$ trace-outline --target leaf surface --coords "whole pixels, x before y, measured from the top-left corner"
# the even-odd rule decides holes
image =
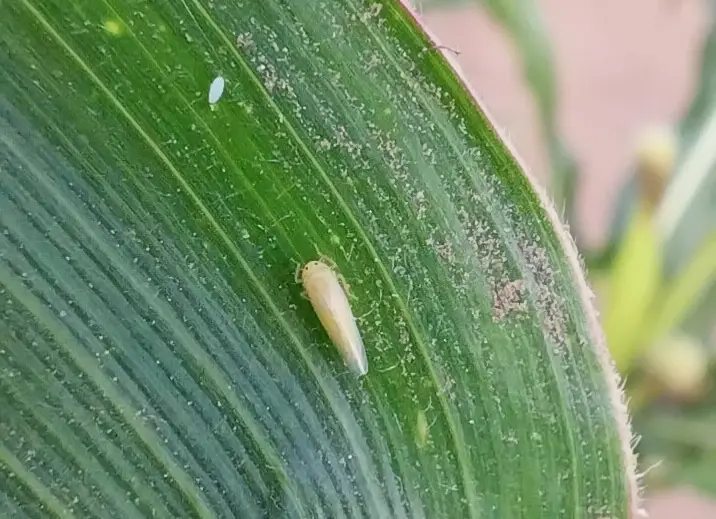
[[[636,507],[623,411],[575,253],[556,220],[453,71],[404,7],[394,2],[277,0],[247,1],[19,0],[0,4],[0,196],[0,508],[17,517],[626,517]],[[350,374],[293,277],[297,266],[322,254],[328,255],[351,286],[353,311],[365,342],[370,372],[362,379]],[[210,105],[208,90],[218,76],[226,83],[221,97]]]

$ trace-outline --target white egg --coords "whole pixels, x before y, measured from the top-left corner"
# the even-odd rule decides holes
[[[225,79],[221,76],[217,76],[213,81],[210,86],[208,99],[210,104],[214,104],[218,102],[222,95],[224,90],[225,84]]]

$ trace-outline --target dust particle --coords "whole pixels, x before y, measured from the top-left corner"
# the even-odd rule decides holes
[[[372,3],[369,7],[360,17],[362,22],[366,22],[373,18],[377,17],[381,11],[383,6],[381,3]]]
[[[454,263],[455,257],[452,246],[451,242],[444,242],[439,244],[435,244],[435,252],[444,260],[450,263]]]
[[[520,279],[507,282],[498,286],[493,291],[493,322],[502,322],[508,315],[526,313],[528,308],[525,298],[526,285],[524,280]]]
[[[249,50],[254,47],[254,42],[251,33],[242,33],[237,36],[236,43],[238,48],[245,50]]]
[[[568,316],[565,301],[560,294],[555,273],[549,259],[547,251],[530,240],[524,239],[521,246],[526,261],[526,265],[537,284],[536,303],[542,314],[542,321],[543,329],[547,335],[555,344],[562,345],[566,343]]]

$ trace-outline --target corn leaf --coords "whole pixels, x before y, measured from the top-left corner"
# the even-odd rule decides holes
[[[12,517],[316,517],[625,518],[638,508],[624,407],[574,250],[552,210],[531,183],[446,60],[402,3],[338,0],[174,1],[94,0],[17,0],[0,2],[0,384],[0,510]],[[350,286],[351,305],[365,344],[369,369],[363,378],[351,374],[295,280],[296,266],[322,255],[329,257]]]

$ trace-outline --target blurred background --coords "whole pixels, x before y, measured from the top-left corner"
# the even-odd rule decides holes
[[[716,354],[716,33],[714,0],[413,0],[417,11],[443,46],[453,53],[467,81],[473,86],[530,171],[548,187],[580,248],[615,362],[625,380],[636,434],[641,438],[637,448],[651,518],[716,518],[716,380],[713,359]]]

